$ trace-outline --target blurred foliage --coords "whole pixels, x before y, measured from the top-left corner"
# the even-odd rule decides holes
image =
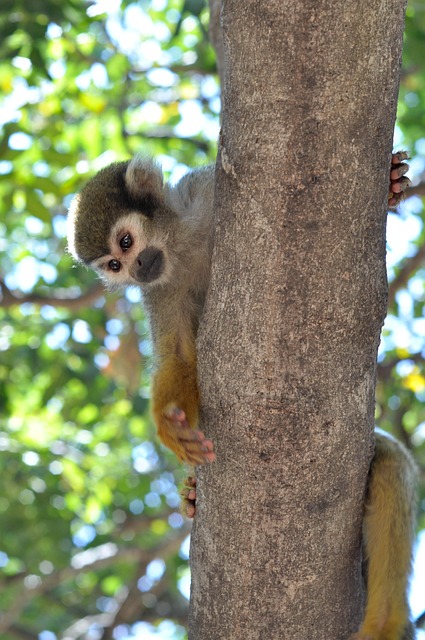
[[[3,0],[0,9],[0,268],[0,638],[4,640],[65,639],[185,638],[188,578],[187,557],[188,526],[179,513],[178,485],[184,474],[174,457],[158,445],[148,411],[150,355],[148,332],[138,292],[130,289],[124,295],[106,294],[92,273],[74,265],[65,250],[65,213],[71,196],[97,168],[140,150],[158,157],[171,177],[178,177],[185,168],[214,159],[220,104],[213,51],[206,37],[208,16],[204,0],[107,1],[57,0]],[[389,275],[392,280],[390,312],[381,348],[377,411],[379,422],[413,449],[421,469],[425,469],[425,327],[424,212],[419,183],[415,194],[389,221]],[[425,72],[425,10],[419,0],[409,4],[396,145],[409,147],[413,156],[412,171],[420,184],[425,174]]]
[[[173,454],[160,450],[148,412],[150,349],[147,326],[137,290],[122,296],[107,294],[91,272],[75,266],[65,250],[65,216],[70,197],[93,170],[115,159],[123,159],[138,150],[159,156],[167,172],[177,177],[188,165],[203,164],[215,156],[220,104],[213,51],[205,37],[208,20],[204,2],[87,3],[80,0],[3,0],[0,10],[0,85],[3,97],[0,107],[0,352],[0,612],[0,637],[5,640],[17,638],[106,638],[143,637],[183,638],[187,606],[187,538],[190,528],[179,513],[178,485],[184,475]]]

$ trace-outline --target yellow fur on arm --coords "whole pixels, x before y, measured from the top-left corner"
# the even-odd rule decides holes
[[[185,450],[177,436],[178,425],[167,417],[175,409],[183,410],[190,427],[195,429],[198,425],[199,403],[199,396],[197,380],[195,346],[188,341],[183,342],[169,335],[158,348],[160,354],[158,368],[153,377],[152,384],[152,412],[157,427],[160,440],[182,460],[186,459]]]

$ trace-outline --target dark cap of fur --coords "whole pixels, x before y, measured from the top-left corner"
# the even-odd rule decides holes
[[[76,259],[87,264],[111,252],[108,243],[111,229],[120,217],[135,210],[140,212],[148,217],[152,217],[155,207],[155,199],[149,192],[142,194],[130,193],[126,180],[126,171],[131,161],[127,161],[112,164],[100,170],[83,188],[71,203],[68,219],[68,241],[69,249]]]

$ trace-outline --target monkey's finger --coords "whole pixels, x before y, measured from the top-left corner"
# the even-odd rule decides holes
[[[202,465],[211,463],[215,461],[215,454],[208,454],[201,451],[196,452],[196,451],[191,452],[186,450],[184,456],[184,460],[189,463],[193,465]]]
[[[208,454],[213,453],[213,446],[211,440],[209,445],[204,444],[208,441],[202,440],[184,440],[184,441],[180,439],[179,441],[186,451],[191,452],[199,452],[203,454]]]
[[[196,484],[196,479],[192,477],[187,477],[185,484],[180,493],[182,500],[182,505],[181,509],[184,514],[189,518],[194,518],[196,511],[196,490],[194,487]]]
[[[184,443],[185,452],[184,455],[186,461],[192,464],[196,464],[196,465],[209,463],[214,462],[216,458],[216,454],[211,451],[205,450],[201,443],[197,443],[193,441]]]
[[[401,163],[405,160],[409,159],[409,155],[408,152],[404,151],[399,151],[392,155],[391,163],[394,165],[400,164]]]
[[[216,459],[216,454],[213,452],[204,452],[204,459],[209,463],[214,462]]]
[[[196,498],[196,490],[194,489],[184,488],[181,492],[181,496],[184,498],[188,500],[194,501]]]
[[[399,164],[401,165],[396,165],[394,169],[393,167],[390,173],[390,177],[391,181],[394,181],[403,176],[407,173],[409,169],[409,165],[405,164]]]
[[[178,435],[181,444],[185,447],[186,451],[196,455],[200,454],[204,461],[211,462],[215,461],[216,455],[214,452],[214,444],[210,439],[206,439],[202,432],[191,429],[189,435],[185,429],[184,435],[190,437],[182,438],[180,432]]]
[[[186,477],[185,486],[190,488],[192,487],[196,487],[196,476],[189,476],[187,478]]]
[[[205,437],[203,433],[189,427],[185,428],[182,427],[178,431],[177,436],[179,440],[184,443],[188,443],[194,441],[199,445],[199,444]]]
[[[194,501],[188,500],[187,498],[183,498],[181,509],[181,510],[186,517],[190,519],[193,519],[196,513],[196,502]]]
[[[411,184],[411,183],[410,179],[406,177],[403,177],[393,182],[391,182],[391,189],[394,194],[401,193],[407,189]]]
[[[190,442],[195,441],[198,445],[205,440],[205,435],[201,431],[194,429],[190,428],[189,425],[185,426],[180,424],[177,434],[177,438],[181,441],[186,442]]]
[[[202,443],[203,449],[207,452],[213,452],[214,448],[214,446],[213,442],[209,439],[205,439]]]

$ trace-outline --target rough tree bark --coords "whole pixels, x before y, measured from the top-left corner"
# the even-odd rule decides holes
[[[405,1],[287,0],[224,0],[222,12],[225,58],[223,126],[218,158],[216,198],[217,228],[212,280],[199,339],[199,368],[205,432],[216,442],[217,462],[198,471],[198,509],[193,531],[191,555],[192,587],[189,634],[191,640],[345,639],[361,623],[363,591],[360,568],[360,544],[363,497],[372,448],[376,351],[386,308],[385,239],[386,200],[399,71]]]

